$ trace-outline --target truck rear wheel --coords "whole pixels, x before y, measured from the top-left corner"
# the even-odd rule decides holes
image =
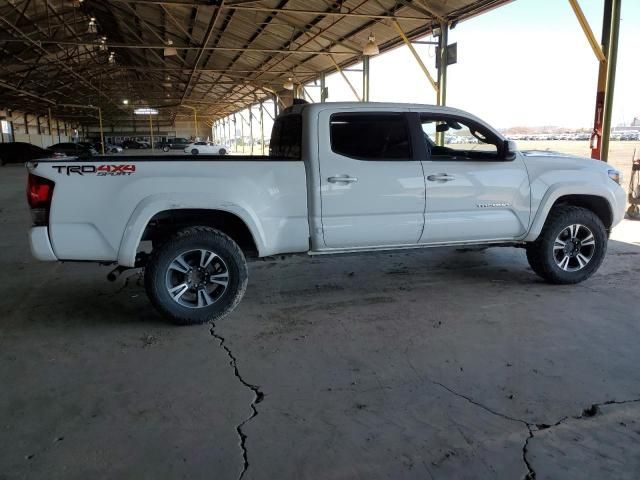
[[[568,206],[561,206],[553,209],[550,213],[540,235],[537,240],[527,246],[527,258],[533,271],[550,283],[561,284],[575,284],[585,280],[595,273],[600,266],[606,253],[607,245],[607,236],[606,229],[599,217],[591,211],[582,207]]]
[[[153,251],[145,271],[145,287],[151,302],[159,312],[177,324],[182,325],[200,324],[217,320],[227,315],[238,305],[244,294],[248,280],[248,270],[243,252],[231,238],[218,230],[208,227],[191,227],[179,232]]]

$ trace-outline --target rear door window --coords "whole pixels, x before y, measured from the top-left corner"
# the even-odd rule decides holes
[[[412,160],[412,151],[408,126],[405,116],[401,113],[340,113],[331,115],[330,124],[331,150],[335,153],[352,158],[362,160]]]

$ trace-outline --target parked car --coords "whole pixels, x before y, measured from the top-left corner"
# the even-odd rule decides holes
[[[52,152],[65,154],[67,156],[71,156],[81,158],[88,158],[94,156],[99,155],[98,151],[94,148],[92,144],[86,144],[67,142],[62,142],[50,146],[46,149]]]
[[[13,163],[22,163],[36,159],[51,157],[52,153],[51,152],[26,142],[9,142],[7,143],[0,143],[0,165],[3,165]]]
[[[169,139],[165,142],[159,145],[163,151],[168,152],[169,150],[176,149],[184,150],[185,147],[194,142],[190,139],[177,137],[175,138]]]
[[[139,149],[146,148],[143,143],[136,141],[138,140],[126,140],[122,142],[122,147],[125,149]]]
[[[204,154],[227,155],[227,150],[225,146],[208,142],[202,142],[198,142],[192,143],[186,146],[184,150],[185,153],[190,153],[194,155]]]
[[[478,244],[523,248],[534,272],[552,284],[575,284],[596,273],[605,256],[609,232],[624,216],[626,199],[618,171],[605,162],[550,152],[521,152],[499,132],[475,116],[453,108],[403,104],[350,102],[295,105],[284,110],[273,126],[269,157],[235,156],[228,161],[217,158],[172,162],[155,155],[123,161],[41,162],[29,166],[28,199],[36,220],[30,232],[31,250],[37,259],[51,261],[70,260],[117,264],[112,276],[128,268],[144,266],[145,286],[153,306],[180,325],[215,321],[232,311],[241,300],[248,282],[247,256],[260,257],[297,253],[328,254]],[[480,144],[438,145],[433,140],[435,133],[451,130],[469,132]],[[151,256],[138,254],[142,241],[151,242]],[[96,177],[110,175],[112,181],[95,181]],[[90,188],[91,202],[84,201]]]
[[[105,143],[105,154],[110,153],[119,153],[123,151],[123,148],[119,145],[114,144],[110,143]],[[88,143],[90,142],[77,142],[81,144],[91,145],[98,153],[102,153],[102,143],[98,141],[99,142]]]
[[[123,152],[123,147],[113,144],[106,144],[105,147],[105,152],[108,153],[119,153]]]

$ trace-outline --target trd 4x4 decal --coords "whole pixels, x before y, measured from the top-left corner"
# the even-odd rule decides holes
[[[53,165],[52,168],[56,169],[58,173],[66,173],[66,175],[76,174],[83,175],[88,174],[86,175],[94,174],[98,176],[128,176],[136,172],[136,166],[132,164],[104,164],[102,165]]]

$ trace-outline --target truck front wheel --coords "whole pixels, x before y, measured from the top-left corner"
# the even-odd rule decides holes
[[[527,246],[527,258],[532,269],[540,276],[551,283],[560,284],[574,284],[584,281],[597,271],[603,260],[607,249],[607,236],[606,229],[599,217],[591,211],[582,207],[568,206],[559,206],[552,210],[537,240]]]
[[[145,287],[151,302],[158,311],[175,323],[181,325],[200,324],[217,320],[227,315],[238,305],[244,294],[248,280],[248,272],[244,254],[235,242],[225,234],[213,228],[200,226],[188,228],[179,232],[153,251],[145,271]]]

